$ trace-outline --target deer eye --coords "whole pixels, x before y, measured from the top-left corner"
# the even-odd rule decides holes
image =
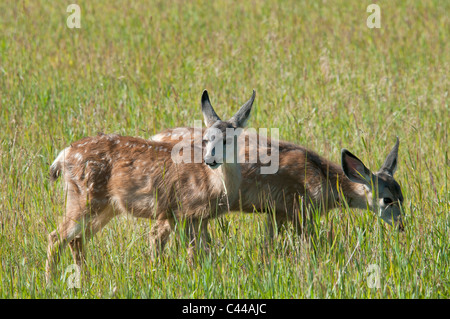
[[[392,199],[388,198],[383,198],[383,201],[385,205],[388,205],[392,203],[394,201]]]

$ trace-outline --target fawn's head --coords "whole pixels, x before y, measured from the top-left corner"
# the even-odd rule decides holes
[[[215,169],[219,167],[223,163],[236,163],[237,151],[236,152],[237,142],[237,138],[241,131],[240,129],[245,127],[250,115],[252,107],[256,94],[254,90],[251,98],[227,121],[223,121],[218,117],[211,104],[206,89],[203,93],[201,102],[205,125],[208,126],[203,136],[203,140],[205,144],[205,150],[204,161],[210,168]]]
[[[354,155],[344,148],[342,151],[342,167],[345,174],[351,181],[365,186],[368,203],[371,209],[379,211],[379,217],[390,225],[395,225],[400,230],[404,230],[404,227],[401,214],[401,210],[403,202],[403,197],[400,186],[394,178],[394,174],[397,168],[398,158],[399,140],[397,136],[397,142],[389,154],[378,172],[373,173]]]

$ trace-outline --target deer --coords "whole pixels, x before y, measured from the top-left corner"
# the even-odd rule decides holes
[[[241,147],[241,152],[245,157],[245,162],[241,164],[242,180],[240,190],[240,197],[229,206],[231,210],[247,213],[262,212],[269,212],[267,219],[266,245],[270,245],[275,235],[284,229],[287,222],[292,223],[299,234],[303,234],[308,221],[311,217],[311,213],[318,210],[322,214],[342,205],[348,205],[349,208],[366,209],[377,212],[379,217],[388,224],[395,227],[400,231],[404,231],[402,212],[403,197],[400,185],[394,178],[398,163],[399,138],[387,156],[383,164],[377,172],[373,172],[367,168],[361,160],[345,148],[341,150],[341,166],[326,159],[315,152],[306,148],[287,141],[277,141],[279,156],[279,168],[275,174],[261,174],[261,168],[265,165],[258,161],[252,164],[247,160],[256,152],[261,152],[263,148],[271,149],[272,139],[257,134],[245,141],[245,147]],[[151,137],[151,140],[165,141],[173,145],[183,139],[191,138],[192,145],[200,142],[195,140],[194,128],[183,127],[184,135],[173,134],[175,129],[167,129]],[[202,231],[207,232],[206,222]],[[252,140],[258,143],[248,143]]]
[[[69,245],[74,262],[82,269],[86,262],[84,251],[85,246],[89,240],[115,217],[124,214],[153,220],[157,226],[150,228],[150,249],[152,256],[158,256],[162,251],[177,221],[189,221],[190,237],[190,256],[192,256],[198,239],[198,228],[202,221],[217,217],[229,211],[229,202],[236,202],[238,192],[242,178],[239,165],[235,159],[237,152],[228,153],[225,146],[231,140],[237,139],[238,134],[227,135],[227,131],[245,127],[250,116],[256,93],[254,89],[250,99],[227,121],[222,121],[213,109],[206,89],[201,96],[201,107],[206,127],[203,138],[207,150],[200,162],[173,162],[171,153],[172,145],[166,142],[152,141],[138,137],[122,136],[115,134],[100,134],[96,136],[82,138],[60,152],[50,168],[50,180],[55,181],[61,176],[64,182],[64,191],[66,198],[65,215],[55,230],[49,233],[46,266],[46,282],[50,283],[54,275],[54,269],[64,248]],[[222,152],[215,151],[223,148]]]

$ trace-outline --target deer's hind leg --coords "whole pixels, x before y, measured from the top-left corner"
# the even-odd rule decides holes
[[[270,214],[270,212],[267,216],[266,225],[266,241],[268,244],[273,242],[276,237],[282,232],[283,228],[283,226],[285,226],[287,220],[286,213],[284,212],[278,212],[275,214]]]
[[[87,222],[86,220],[85,226],[80,234],[76,236],[73,240],[69,242],[69,246],[71,250],[73,256],[73,260],[82,271],[84,273],[88,274],[86,265],[85,246],[95,235],[98,232],[116,215],[112,207],[107,205],[100,213],[96,215],[91,217]]]
[[[47,257],[45,271],[47,284],[49,284],[55,274],[55,267],[58,263],[62,252],[69,243],[75,263],[81,267],[84,259],[83,252],[83,236],[87,235],[91,237],[94,233],[102,228],[112,217],[108,217],[104,212],[108,202],[100,202],[101,204],[86,200],[86,196],[78,193],[72,189],[69,189],[67,198],[66,213],[62,222],[58,225],[57,229],[50,233],[48,238]]]
[[[266,219],[266,230],[265,234],[264,243],[262,247],[262,254],[263,258],[269,257],[272,252],[276,251],[277,243],[278,243],[279,235],[283,230],[287,220],[286,213],[284,212],[277,212],[275,213],[268,213]]]
[[[48,285],[54,276],[55,267],[58,263],[62,252],[70,241],[71,242],[75,237],[80,235],[82,231],[82,224],[84,224],[84,212],[80,209],[71,208],[67,213],[62,222],[58,225],[57,229],[51,232],[48,237],[47,257],[46,264],[46,280]]]

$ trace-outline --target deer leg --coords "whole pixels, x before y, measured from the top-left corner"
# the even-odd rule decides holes
[[[286,216],[284,212],[279,212],[275,214],[268,214],[266,218],[266,232],[263,246],[262,247],[262,252],[263,258],[269,256],[269,252],[274,248],[275,239],[277,238],[279,233],[281,232],[286,221]]]
[[[186,222],[183,229],[185,233],[186,237],[186,241],[185,241],[188,252],[189,262],[193,266],[199,245],[207,254],[210,250],[211,239],[208,232],[207,223],[207,219],[195,219],[186,219],[185,222]]]
[[[188,252],[189,262],[192,266],[194,264],[195,258],[198,245],[199,235],[198,229],[199,227],[199,223],[198,219],[189,219],[188,218],[186,227],[187,231],[187,238]]]
[[[51,281],[55,274],[54,266],[59,262],[60,255],[69,242],[73,240],[77,236],[81,233],[82,229],[81,223],[83,222],[81,218],[71,218],[66,216],[63,221],[58,227],[58,229],[50,233],[48,239],[49,241],[47,249],[46,274],[46,280],[49,285]]]
[[[286,215],[284,212],[279,212],[273,215],[269,213],[267,216],[266,221],[266,244],[272,244],[274,240],[277,236],[281,232],[286,221],[287,220]]]
[[[69,246],[71,250],[73,256],[73,260],[80,269],[84,273],[89,277],[89,273],[87,269],[85,251],[85,245],[92,239],[94,235],[102,229],[106,224],[110,222],[115,215],[113,208],[109,206],[100,213],[87,222],[84,228],[84,232],[82,231],[80,235],[76,236],[73,240],[69,242]]]
[[[308,220],[307,216],[303,210],[295,209],[293,209],[287,216],[287,220],[292,223],[294,229],[294,233],[301,237],[305,235],[305,228],[307,225]]]
[[[212,245],[210,234],[208,230],[208,219],[201,219],[199,222],[200,226],[200,230],[201,242],[203,248],[208,255],[210,253],[211,243]]]
[[[84,252],[83,238],[80,234],[70,242],[69,243],[69,247],[71,250],[73,257],[73,259],[76,265],[81,268],[86,268],[84,267],[86,264],[86,260]]]
[[[150,231],[150,240],[149,238],[150,243],[151,259],[154,260],[160,255],[164,248],[166,244],[170,234],[174,227],[174,221],[171,219],[163,219],[159,220],[155,220],[153,224]]]
[[[86,201],[86,195],[80,195],[75,191],[69,189],[68,193],[65,217],[56,230],[49,235],[49,242],[47,250],[46,273],[47,284],[50,284],[55,271],[54,267],[59,262],[60,256],[65,247],[69,244],[72,251],[74,262],[81,268],[83,265],[84,256],[83,251],[83,235],[89,238],[103,227],[113,216],[112,209],[106,210],[106,202],[93,199]]]

